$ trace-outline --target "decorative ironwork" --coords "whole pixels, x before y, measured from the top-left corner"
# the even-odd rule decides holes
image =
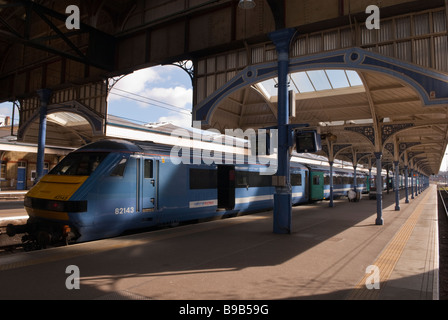
[[[406,150],[414,146],[419,145],[422,143],[420,142],[407,142],[405,143],[400,143],[399,146],[399,151],[401,155],[405,150]]]
[[[385,141],[391,136],[396,133],[400,131],[414,126],[414,124],[410,123],[406,123],[408,124],[393,124],[383,125],[382,130],[382,143],[384,146]]]
[[[373,126],[357,126],[353,127],[349,127],[343,128],[346,130],[358,133],[364,136],[374,145],[375,145],[375,132]]]
[[[186,72],[187,72],[193,82],[194,76],[194,65],[192,61],[190,60],[182,60],[184,61],[180,61],[172,63],[170,64],[176,66],[182,69]]]
[[[329,157],[329,150],[327,145],[322,145],[322,150],[327,156],[328,159]]]
[[[351,146],[351,144],[338,144],[333,146],[333,152],[335,156],[340,150],[341,150]]]
[[[116,84],[119,81],[123,78],[127,76],[129,74],[125,74],[123,75],[108,79],[107,84],[107,88],[108,92],[110,92]]]
[[[340,155],[343,156],[344,156],[348,158],[353,164],[353,153],[349,152],[351,153],[344,153]]]
[[[357,162],[359,162],[363,157],[373,154],[371,153],[358,153],[356,154]]]
[[[394,144],[392,143],[387,143],[384,147],[386,150],[390,152],[392,156],[396,155],[394,153]]]

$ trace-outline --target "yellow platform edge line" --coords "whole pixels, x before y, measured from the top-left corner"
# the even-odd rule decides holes
[[[383,289],[394,269],[414,229],[423,210],[425,204],[430,195],[429,191],[420,202],[409,217],[386,247],[384,249],[372,265],[374,265],[378,267],[380,271],[380,290],[374,289],[369,290],[366,286],[366,282],[369,277],[371,277],[371,274],[366,274],[355,287],[351,292],[346,299],[349,300],[377,300],[381,289]]]

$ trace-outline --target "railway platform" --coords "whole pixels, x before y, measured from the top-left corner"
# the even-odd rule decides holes
[[[0,299],[85,299],[90,300],[137,299],[160,300],[241,300],[326,299],[349,300],[353,299],[374,300],[404,299],[409,300],[438,300],[438,235],[436,186],[432,185],[408,204],[401,198],[399,211],[395,211],[394,193],[384,195],[383,210],[384,226],[375,225],[376,201],[364,199],[359,202],[335,201],[335,208],[329,208],[327,201],[293,208],[293,232],[289,235],[272,234],[272,211],[148,232],[92,242],[31,252],[6,255],[0,258]]]

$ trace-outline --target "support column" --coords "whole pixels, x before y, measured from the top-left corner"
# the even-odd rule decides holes
[[[418,196],[420,192],[419,193],[420,189],[419,191],[420,187],[420,174],[417,170],[416,177],[416,196]]]
[[[422,176],[420,172],[418,174],[418,193],[421,194],[422,192]]]
[[[389,165],[386,165],[386,191],[388,195],[389,193],[389,178],[390,180],[389,173]]]
[[[383,225],[384,221],[382,217],[382,188],[383,186],[381,173],[382,169],[382,165],[381,160],[382,156],[382,152],[375,152],[376,162],[377,171],[376,184],[376,188],[377,210],[377,215],[376,222],[375,220],[376,225]]]
[[[45,147],[46,140],[47,114],[47,107],[49,102],[50,102],[52,91],[48,89],[41,89],[37,91],[40,98],[40,120],[39,125],[38,144],[38,148],[36,168],[36,174],[37,176],[35,182],[36,183],[42,178],[44,169]]]
[[[289,59],[290,44],[296,31],[295,29],[281,29],[273,32],[269,34],[270,39],[274,42],[278,55],[278,169],[277,171],[278,181],[282,181],[276,187],[274,197],[274,215],[273,232],[279,234],[287,234],[291,233],[292,194],[290,182],[290,167],[289,128],[288,130],[289,118],[288,87]]]
[[[358,166],[354,165],[354,191],[357,192],[357,167]]]
[[[405,203],[409,203],[408,186],[409,175],[408,170],[408,166],[406,165],[404,166],[405,172],[404,171],[405,183]]]
[[[333,166],[334,162],[332,161],[329,162],[330,166],[330,200],[329,207],[334,207],[334,193],[333,176]]]
[[[400,184],[399,175],[399,161],[394,161],[394,178],[395,204],[395,211],[400,211],[399,200],[399,182]]]
[[[414,199],[414,170],[415,169],[411,168],[411,199]]]

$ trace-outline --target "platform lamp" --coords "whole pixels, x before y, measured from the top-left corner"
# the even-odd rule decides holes
[[[244,9],[251,9],[255,7],[256,5],[255,1],[253,0],[240,0],[238,6],[239,8]]]

